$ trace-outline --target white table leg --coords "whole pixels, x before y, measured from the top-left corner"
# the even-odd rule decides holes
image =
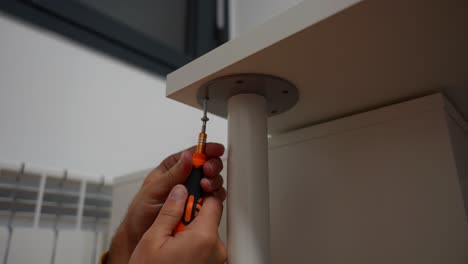
[[[267,113],[267,106],[266,99],[262,96],[254,94],[240,94],[228,98],[228,180],[227,184],[228,192],[227,208],[228,249],[228,264],[270,264],[270,256],[269,194],[268,171]]]

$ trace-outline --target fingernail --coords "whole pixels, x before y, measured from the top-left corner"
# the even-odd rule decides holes
[[[176,200],[180,200],[184,198],[185,196],[186,191],[184,186],[180,185],[176,185],[169,194],[168,199]]]
[[[206,185],[210,186],[208,187],[211,188],[211,184],[210,180],[209,180],[206,178],[202,178],[201,182],[202,181],[207,182]]]

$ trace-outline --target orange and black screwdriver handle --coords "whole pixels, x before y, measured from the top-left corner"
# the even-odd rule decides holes
[[[203,192],[200,184],[203,177],[204,177],[203,166],[206,160],[206,156],[204,153],[206,143],[206,134],[202,132],[199,136],[199,142],[196,150],[192,157],[192,169],[190,175],[185,183],[188,193],[188,197],[185,206],[183,215],[181,220],[174,231],[175,234],[179,233],[185,230],[188,225],[193,221],[198,214],[200,210],[203,203]]]

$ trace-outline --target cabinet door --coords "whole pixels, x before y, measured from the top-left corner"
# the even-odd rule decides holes
[[[296,142],[270,148],[270,182],[272,263],[288,263],[305,264],[310,263],[345,264],[411,264],[468,263],[468,229],[459,180],[451,150],[447,127],[442,109],[438,111],[427,111],[420,114],[400,113],[401,118],[394,118],[399,113],[392,113],[392,117],[357,125],[359,118],[335,121],[300,132],[293,132]],[[305,140],[297,141],[299,133]],[[335,127],[334,131],[322,132]]]

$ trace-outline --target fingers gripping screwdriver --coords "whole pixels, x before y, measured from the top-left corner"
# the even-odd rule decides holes
[[[192,157],[192,169],[190,174],[185,184],[188,191],[188,197],[185,206],[183,215],[181,220],[175,229],[174,233],[178,233],[184,231],[189,224],[193,221],[198,214],[201,208],[203,201],[203,192],[200,183],[204,175],[203,170],[203,166],[206,160],[205,150],[207,137],[206,130],[206,124],[209,120],[207,116],[207,107],[208,97],[203,98],[203,117],[201,118],[202,124],[201,132],[199,133],[198,142],[196,149]]]

